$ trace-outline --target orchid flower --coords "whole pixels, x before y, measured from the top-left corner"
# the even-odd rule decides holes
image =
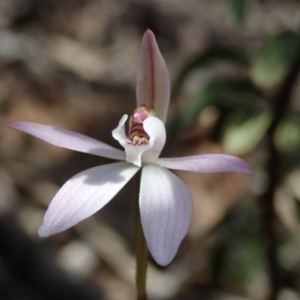
[[[79,173],[66,182],[54,197],[47,210],[42,224],[38,231],[40,237],[46,237],[65,230],[94,214],[109,202],[142,167],[141,174],[139,201],[142,225],[146,241],[150,252],[158,264],[165,266],[172,261],[178,250],[179,246],[187,232],[192,216],[193,201],[191,193],[183,181],[167,169],[182,170],[205,173],[226,172],[234,172],[246,174],[252,174],[246,163],[242,159],[228,155],[220,154],[210,154],[176,158],[158,158],[166,141],[165,123],[169,104],[170,92],[170,85],[168,73],[164,60],[160,52],[153,33],[148,29],[143,36],[138,66],[136,90],[137,107],[132,114],[129,121],[129,129],[126,134],[125,125],[129,116],[124,115],[121,119],[117,128],[112,131],[112,135],[123,147],[124,151],[112,147],[99,141],[81,134],[60,128],[27,122],[17,122],[6,124],[7,127],[24,132],[57,146],[121,161],[105,165],[97,166]]]

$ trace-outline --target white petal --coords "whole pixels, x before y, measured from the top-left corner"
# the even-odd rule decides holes
[[[125,154],[123,151],[119,150],[97,140],[81,134],[58,127],[50,126],[28,122],[13,122],[15,123],[4,124],[9,128],[24,132],[36,137],[56,146],[57,146],[77,151],[96,155],[108,158],[120,160],[125,160]]]
[[[121,119],[117,128],[112,131],[112,135],[121,145],[124,149],[126,154],[126,161],[134,164],[140,167],[141,165],[141,156],[143,152],[149,148],[149,145],[133,146],[135,145],[129,144],[127,136],[125,132],[125,124],[128,118],[128,115],[124,115]]]
[[[144,129],[149,136],[149,143],[144,145],[134,145],[129,143],[125,131],[125,124],[128,117],[129,116],[125,115],[121,119],[118,126],[112,133],[113,137],[121,144],[124,149],[126,153],[126,161],[132,163],[140,167],[142,162],[149,163],[156,159],[159,155],[161,151],[164,146],[166,139],[166,134],[165,127],[162,121],[155,117],[148,117],[143,123]]]
[[[136,86],[137,102],[137,106],[144,104],[148,104],[156,112],[156,116],[165,122],[169,105],[170,93],[170,82],[167,67],[156,42],[155,37],[152,31],[148,29],[145,33],[143,37],[137,73],[137,82]]]
[[[179,245],[186,234],[190,223],[193,205],[192,196],[188,188],[182,180],[168,170],[155,165],[146,165],[142,171],[140,197],[140,204],[141,220],[148,247],[153,257],[160,265],[164,266],[168,264],[172,261],[178,250]]]
[[[39,229],[39,234],[42,238],[65,230],[73,226],[96,212],[109,202],[119,191],[133,176],[138,170],[138,168],[125,162],[119,162],[117,163],[109,164],[91,168],[76,175],[66,182],[53,199],[44,217],[43,223]]]
[[[205,173],[228,172],[233,172],[252,175],[253,174],[245,161],[237,157],[229,155],[221,154],[206,154],[204,155],[200,155],[184,157],[174,158],[161,158],[157,159],[154,163],[160,166],[165,167],[170,169],[183,170],[197,172]]]

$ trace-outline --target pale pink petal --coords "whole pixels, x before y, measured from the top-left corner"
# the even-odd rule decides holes
[[[138,168],[125,162],[119,162],[117,163],[109,164],[96,167],[86,170],[76,175],[65,183],[52,200],[44,217],[43,223],[39,229],[39,234],[42,238],[65,230],[71,227],[95,213],[110,201],[134,175],[138,170]]]
[[[193,205],[192,196],[188,188],[182,180],[168,170],[155,165],[146,165],[142,170],[140,197],[140,204],[141,220],[145,236],[149,250],[156,262],[163,266],[167,265],[172,261],[178,250],[180,244],[187,232],[191,219]]]
[[[57,146],[77,151],[96,155],[108,158],[120,160],[125,160],[125,154],[123,151],[119,150],[97,140],[81,134],[61,128],[57,127],[44,125],[28,122],[15,122],[13,123],[4,124],[9,128],[24,132],[36,137],[56,146]]]
[[[200,155],[184,157],[174,158],[161,158],[157,159],[154,163],[160,166],[165,167],[170,169],[183,170],[204,173],[228,172],[232,172],[246,174],[253,174],[245,161],[237,157],[229,155],[221,154],[207,154],[203,155]]]
[[[134,145],[129,143],[127,136],[125,132],[125,124],[128,117],[126,114],[121,119],[118,126],[112,133],[113,137],[119,142],[124,149],[126,153],[126,161],[132,163],[140,167],[143,162],[149,163],[156,159],[159,155],[161,151],[164,146],[166,139],[166,134],[165,127],[162,121],[155,117],[148,117],[143,123],[144,129],[149,136],[149,143],[144,145]]]
[[[144,104],[149,105],[156,112],[156,116],[165,123],[169,104],[170,94],[170,83],[168,71],[164,60],[161,54],[152,31],[148,29],[145,33],[143,37],[137,73],[136,96],[137,94],[137,106]]]

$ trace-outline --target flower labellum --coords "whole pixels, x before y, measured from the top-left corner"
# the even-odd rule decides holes
[[[139,202],[142,226],[149,250],[156,262],[163,266],[167,265],[172,261],[178,250],[180,244],[187,232],[191,220],[193,204],[192,196],[186,184],[179,178],[167,169],[184,170],[203,173],[226,172],[233,172],[245,174],[252,174],[246,163],[241,159],[233,156],[222,154],[210,154],[176,158],[158,158],[166,142],[165,123],[169,104],[170,86],[168,72],[152,31],[147,30],[143,37],[138,67],[136,92],[137,98],[137,107],[133,112],[129,121],[129,129],[126,134],[125,126],[128,116],[124,115],[121,119],[117,128],[112,131],[112,135],[124,149],[124,152],[87,136],[60,128],[27,122],[16,122],[5,125],[9,128],[22,131],[57,146],[121,161],[92,168],[77,174],[66,182],[52,200],[46,213],[43,222],[38,232],[41,237],[46,237],[68,229],[95,213],[108,203],[138,171],[142,167]]]
[[[135,109],[130,118],[129,122],[129,126],[128,143],[130,143],[134,145],[143,145],[148,144],[149,140],[149,136],[145,131],[143,125],[144,120],[150,116],[154,116],[155,115],[154,111],[149,108],[148,105],[144,104],[146,105],[141,105]]]

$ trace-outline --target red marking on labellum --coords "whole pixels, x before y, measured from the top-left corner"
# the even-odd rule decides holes
[[[148,105],[144,104],[146,105],[141,105],[136,108],[133,112],[130,118],[129,123],[129,130],[128,134],[127,141],[129,144],[138,145],[143,145],[148,144],[149,140],[149,136],[145,131],[143,127],[143,123],[145,119],[156,114],[154,112]]]

